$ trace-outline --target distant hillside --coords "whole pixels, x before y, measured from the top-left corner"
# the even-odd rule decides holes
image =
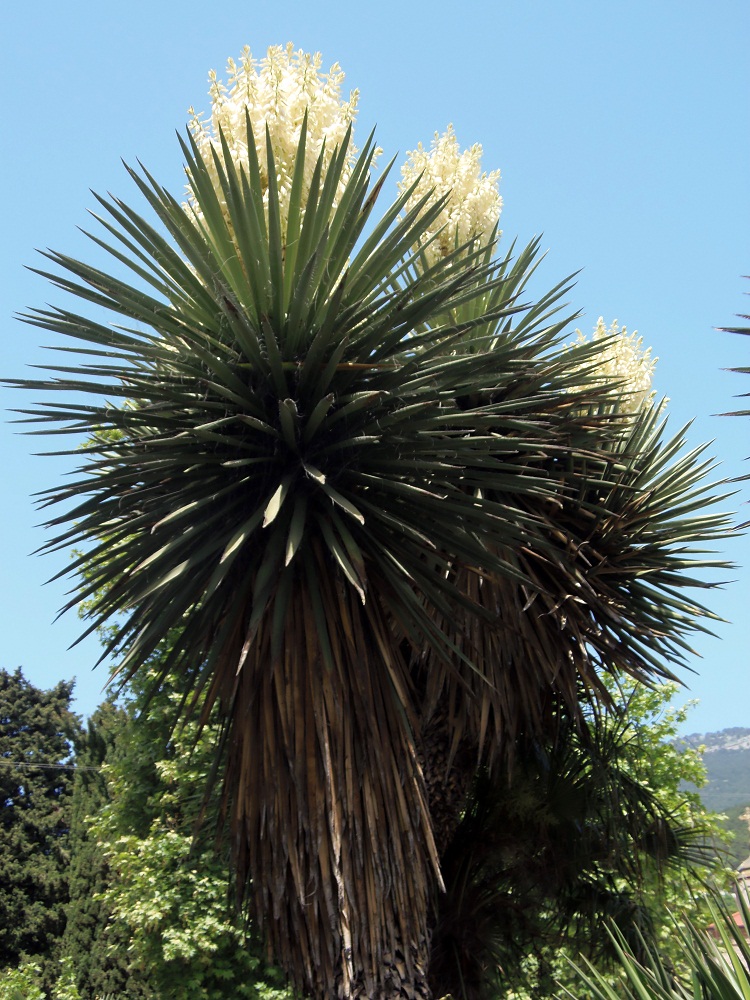
[[[750,728],[734,727],[715,732],[702,734],[698,733],[683,737],[682,741],[689,745],[694,747],[702,745],[706,748],[706,752],[714,752],[720,750],[739,750],[750,749]]]
[[[695,734],[682,738],[681,742],[691,747],[705,746],[703,758],[710,783],[699,791],[704,804],[711,810],[720,812],[750,804],[750,728],[735,727],[708,734]]]
[[[735,868],[750,855],[750,833],[747,820],[742,818],[750,806],[750,729],[736,727],[705,734],[692,734],[676,742],[695,748],[704,747],[703,760],[708,774],[708,784],[698,790],[703,802],[709,810],[726,814],[723,826],[735,836],[726,850],[725,862]]]
[[[722,826],[733,834],[733,839],[726,849],[725,861],[731,867],[736,869],[750,856],[750,834],[747,821],[741,818],[746,812],[747,804],[725,810],[726,819]]]

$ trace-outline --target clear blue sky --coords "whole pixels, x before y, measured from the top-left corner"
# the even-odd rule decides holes
[[[744,0],[512,1],[381,0],[378,4],[329,3],[142,0],[99,2],[38,0],[33,5],[7,4],[0,18],[4,138],[0,170],[3,212],[0,277],[3,376],[18,377],[43,359],[41,332],[12,320],[12,313],[61,297],[23,265],[38,265],[35,247],[92,257],[79,231],[94,203],[89,188],[139,202],[119,160],[141,159],[172,191],[181,192],[183,180],[175,130],[185,127],[188,107],[207,108],[207,73],[249,44],[256,55],[287,41],[343,66],[349,87],[361,89],[359,137],[373,125],[387,156],[413,148],[453,122],[460,144],[483,143],[485,169],[502,169],[504,238],[544,235],[546,286],[582,268],[570,305],[583,311],[580,327],[589,332],[599,315],[638,330],[658,358],[656,390],[669,396],[672,427],[692,419],[691,444],[711,440],[724,478],[750,473],[750,420],[713,416],[737,406],[736,395],[750,390],[750,376],[728,374],[725,368],[750,364],[750,340],[716,332],[750,307],[742,275],[750,272],[750,37],[750,5]],[[77,677],[77,710],[88,714],[98,702],[107,671],[91,669],[99,653],[95,639],[67,651],[81,626],[73,613],[54,623],[66,587],[43,582],[64,565],[65,557],[29,556],[46,538],[29,497],[66,473],[63,461],[30,457],[40,444],[6,422],[1,425],[3,466],[0,667],[21,667],[33,682],[46,687],[63,678]],[[700,698],[687,729],[704,732],[732,725],[749,726],[750,542],[728,541],[725,554],[739,563],[734,583],[710,596],[711,605],[730,622],[717,627],[719,638],[699,638],[685,697]],[[749,519],[750,483],[741,483],[734,506]],[[20,403],[16,393],[2,392],[3,410]]]

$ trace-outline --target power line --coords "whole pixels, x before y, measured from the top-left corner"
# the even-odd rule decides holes
[[[0,766],[34,769],[34,768],[43,769],[85,771],[102,771],[102,766],[92,765],[58,764],[36,763],[21,761],[12,761],[4,759],[0,759]]]

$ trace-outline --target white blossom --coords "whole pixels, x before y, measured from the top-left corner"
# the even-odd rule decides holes
[[[620,328],[616,319],[607,330],[603,317],[599,317],[590,342],[609,341],[603,345],[601,354],[596,363],[596,376],[604,383],[612,384],[617,406],[625,412],[636,412],[651,402],[655,394],[652,388],[653,373],[657,359],[651,357],[651,348],[643,348],[643,340],[636,333],[628,334],[625,327]],[[576,330],[578,343],[586,343],[587,339],[580,330]],[[593,362],[586,362],[585,368],[589,373]]]
[[[218,176],[211,151],[213,147],[221,156],[220,130],[225,138],[234,166],[247,169],[248,153],[246,120],[249,115],[258,156],[266,205],[268,200],[268,161],[266,149],[266,128],[269,133],[274,157],[283,226],[287,220],[293,172],[304,119],[307,112],[307,133],[302,205],[306,202],[315,165],[324,146],[324,167],[328,165],[356,115],[358,91],[352,91],[347,101],[341,100],[341,87],[345,76],[336,62],[326,75],[320,72],[322,60],[320,53],[308,54],[289,43],[286,47],[271,46],[264,59],[257,63],[246,46],[238,63],[230,59],[227,66],[228,82],[222,83],[213,69],[210,73],[211,120],[205,121],[191,108],[191,130],[223,204]],[[351,173],[356,151],[350,143],[347,159],[338,188],[339,198]],[[189,205],[200,215],[193,192],[188,188]]]
[[[481,170],[482,146],[477,143],[461,153],[453,127],[449,125],[447,131],[441,136],[436,132],[429,152],[420,143],[417,149],[409,152],[407,163],[402,167],[399,187],[403,192],[418,180],[417,184],[405,207],[409,211],[421,198],[431,193],[435,199],[448,195],[448,200],[437,218],[425,233],[423,243],[436,236],[424,250],[429,263],[434,263],[473,238],[483,238],[488,241],[498,223],[503,201],[498,191],[500,170],[487,173]]]

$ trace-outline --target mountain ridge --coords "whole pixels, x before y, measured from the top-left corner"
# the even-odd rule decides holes
[[[750,750],[750,728],[738,727],[729,727],[719,731],[707,733],[696,733],[681,737],[676,742],[683,743],[692,748],[703,747],[706,754],[721,751],[728,752]]]
[[[707,771],[708,783],[698,791],[704,804],[710,811],[721,812],[740,806],[750,804],[750,728],[733,727],[710,733],[696,733],[678,738],[675,742],[677,746],[683,746],[702,751],[703,761]]]

